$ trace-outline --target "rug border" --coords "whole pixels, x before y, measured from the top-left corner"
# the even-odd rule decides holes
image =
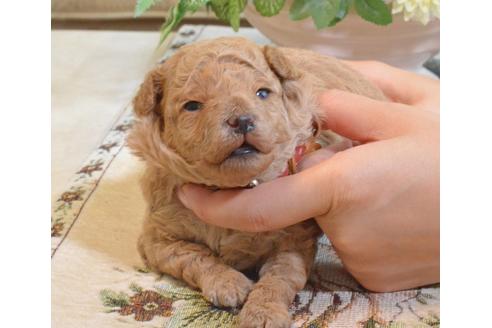
[[[101,180],[116,157],[126,145],[126,139],[133,120],[133,107],[130,101],[120,113],[111,127],[96,149],[92,151],[81,167],[71,179],[63,191],[58,194],[52,201],[52,207],[51,220],[52,224],[51,249],[51,258],[53,258],[57,251],[61,246],[80,216],[86,204],[98,186]],[[201,35],[206,26],[204,25],[183,25],[175,34],[172,38],[170,43],[163,55],[156,64],[161,63],[168,58],[182,46],[196,41]],[[133,92],[132,99],[138,89]]]

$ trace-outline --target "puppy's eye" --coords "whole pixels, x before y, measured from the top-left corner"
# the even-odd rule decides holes
[[[197,111],[201,109],[203,104],[199,102],[195,101],[189,101],[184,105],[184,109],[191,112],[193,111]]]
[[[260,88],[256,93],[256,94],[259,98],[263,100],[268,98],[268,97],[271,92],[270,90],[265,88]]]

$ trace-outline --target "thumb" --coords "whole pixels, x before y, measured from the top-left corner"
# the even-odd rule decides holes
[[[411,118],[411,107],[405,105],[383,101],[376,100],[359,95],[343,91],[333,89],[325,92],[321,95],[320,100],[322,126],[350,139],[365,142],[388,139],[393,138],[406,133],[413,126]]]

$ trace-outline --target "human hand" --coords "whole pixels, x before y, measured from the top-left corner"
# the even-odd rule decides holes
[[[382,72],[371,78],[393,102],[383,102],[332,89],[321,96],[320,103],[328,118],[323,127],[351,139],[359,141],[361,145],[335,153],[334,149],[322,149],[303,161],[300,173],[259,185],[254,189],[213,192],[195,185],[186,185],[179,193],[180,200],[203,220],[211,224],[246,231],[261,231],[277,229],[314,217],[333,245],[346,268],[364,287],[376,291],[389,291],[415,287],[439,281],[439,117],[438,113],[439,95],[439,83],[380,64],[365,64],[379,66],[371,70]],[[364,64],[354,63],[355,68]]]
[[[371,61],[342,61],[346,64],[363,75],[375,85],[381,89],[389,100],[393,102],[415,106],[421,109],[427,110],[439,113],[440,105],[440,85],[438,80],[426,77],[390,66],[379,62]]]

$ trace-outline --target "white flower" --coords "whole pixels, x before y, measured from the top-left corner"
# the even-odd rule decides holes
[[[392,14],[403,13],[405,21],[413,20],[414,21],[418,21],[424,25],[425,25],[434,17],[439,18],[440,14],[440,7],[439,0],[392,0]]]

